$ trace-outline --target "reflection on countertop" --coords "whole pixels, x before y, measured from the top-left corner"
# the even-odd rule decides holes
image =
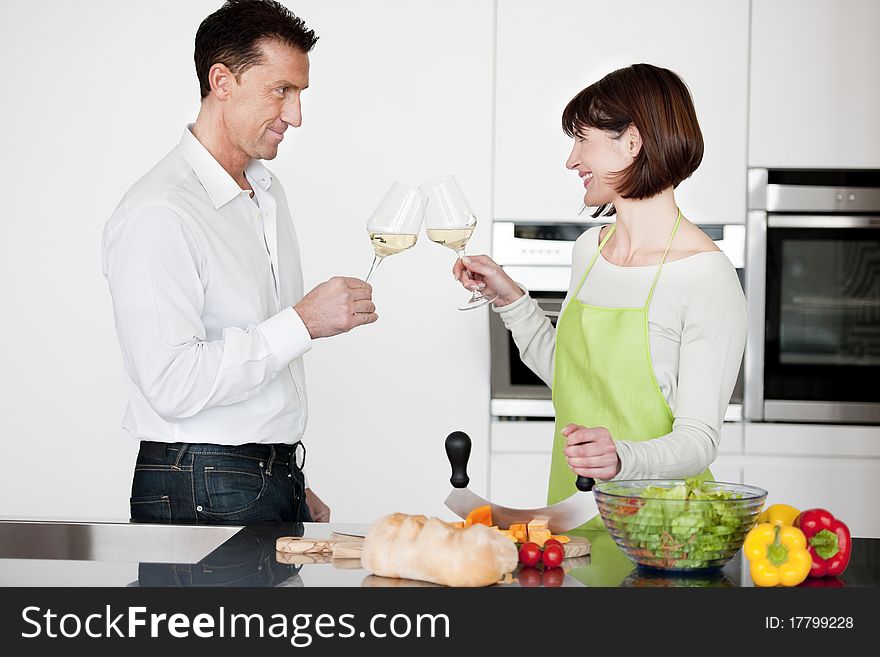
[[[0,586],[272,587],[317,587],[433,586],[422,582],[377,577],[362,569],[358,560],[294,559],[275,553],[275,540],[282,536],[304,536],[321,540],[335,533],[365,535],[369,524],[268,523],[238,527],[42,521],[0,521]],[[513,573],[504,586],[627,587],[732,587],[753,585],[740,553],[721,570],[683,576],[635,568],[605,531],[588,532],[592,547],[590,557],[565,560],[562,570],[546,574],[535,568]],[[849,568],[841,577],[807,581],[806,586],[880,586],[880,539],[856,539],[853,543],[853,555]]]

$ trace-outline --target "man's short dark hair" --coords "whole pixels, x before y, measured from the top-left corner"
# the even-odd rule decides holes
[[[202,21],[196,34],[194,58],[202,99],[210,93],[209,72],[212,66],[218,63],[224,64],[237,79],[249,68],[260,63],[263,57],[259,44],[265,40],[276,40],[306,54],[313,48],[318,39],[313,30],[309,29],[302,20],[279,2],[272,0],[227,0],[222,7]]]

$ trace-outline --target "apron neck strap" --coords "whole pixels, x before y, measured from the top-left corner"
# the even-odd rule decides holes
[[[654,278],[645,306],[647,308],[651,300],[663,265],[665,261],[672,242],[679,226],[682,216],[680,208],[677,208],[678,210],[676,221],[672,230],[663,255]]]
[[[682,216],[680,208],[677,208],[678,212],[676,220],[665,249],[663,256],[659,265],[646,302],[645,307],[649,305],[651,299],[659,277],[661,269],[667,256],[671,244],[679,226]],[[616,230],[616,223],[613,223],[603,240],[601,241],[572,296],[573,299],[577,297],[586,278],[602,250]]]
[[[616,227],[616,223],[610,226],[610,228],[603,240],[601,241],[590,262],[585,270],[583,275],[571,298],[576,299],[585,280],[595,263],[601,251],[604,247],[615,231]]]

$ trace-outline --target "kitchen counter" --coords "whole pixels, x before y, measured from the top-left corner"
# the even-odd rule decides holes
[[[276,560],[275,541],[279,536],[302,535],[311,538],[328,538],[331,532],[365,534],[370,525],[305,523],[301,524],[270,523],[243,527],[135,524],[123,522],[81,522],[0,520],[0,586],[63,586],[182,587],[195,586],[304,587],[425,586],[420,582],[379,578],[362,569],[357,561],[348,560],[328,563],[286,564]],[[592,556],[571,561],[561,586],[689,587],[730,587],[753,586],[741,552],[719,572],[678,577],[636,569],[605,532],[583,533],[592,541]],[[857,539],[853,540],[853,555],[848,570],[839,578],[811,581],[807,583],[838,587],[880,587],[880,539]]]

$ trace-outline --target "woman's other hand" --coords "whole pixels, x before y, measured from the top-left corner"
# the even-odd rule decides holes
[[[486,255],[475,255],[473,256],[466,256],[456,261],[453,270],[454,277],[469,291],[479,290],[483,295],[490,298],[497,295],[492,304],[498,308],[509,304],[521,297],[524,293],[499,265]]]
[[[574,424],[569,424],[562,430],[562,434],[566,439],[566,446],[564,452],[570,468],[578,475],[601,480],[610,480],[620,472],[621,465],[615,444],[609,431],[603,427],[589,428]]]

